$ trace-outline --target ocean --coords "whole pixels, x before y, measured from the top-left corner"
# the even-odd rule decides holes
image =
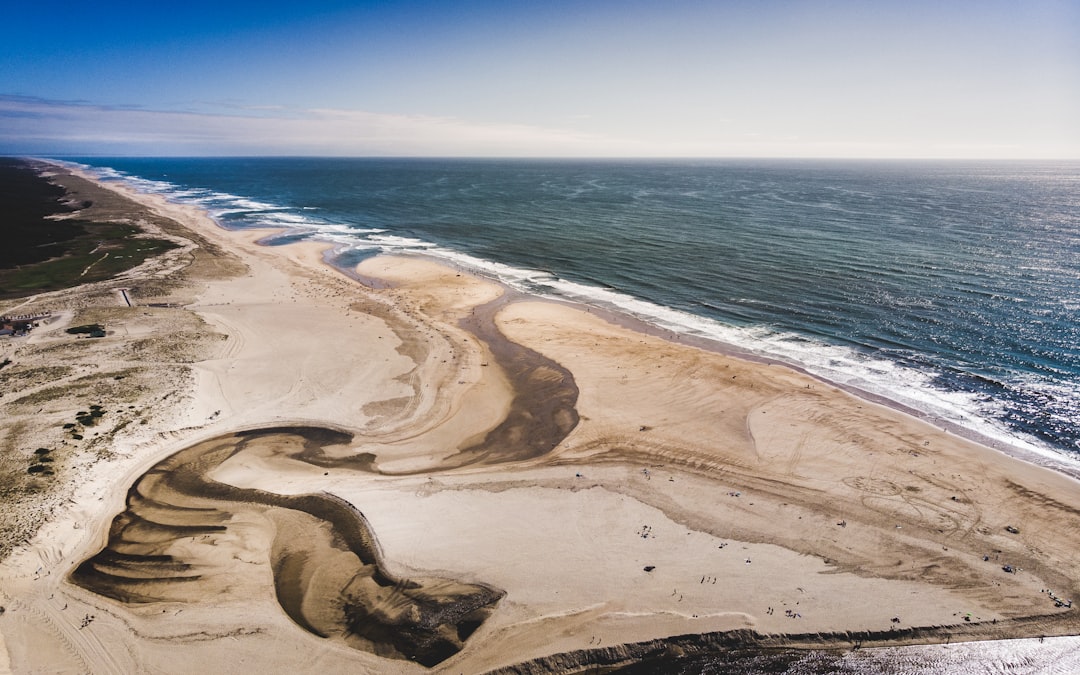
[[[544,160],[236,158],[223,159],[68,158],[101,177],[205,208],[224,228],[285,227],[278,243],[310,238],[333,241],[339,265],[381,252],[422,252],[503,281],[524,292],[579,301],[627,313],[672,333],[717,341],[747,353],[795,365],[835,383],[881,397],[989,441],[1075,462],[1080,456],[1080,162],[947,162],[812,160]]]

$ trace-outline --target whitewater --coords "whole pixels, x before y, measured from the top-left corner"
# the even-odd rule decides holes
[[[422,253],[499,280],[523,292],[617,311],[677,336],[716,343],[749,355],[781,361],[840,385],[878,397],[990,443],[1075,461],[1080,453],[1080,215],[1080,163],[1046,162],[648,161],[242,158],[67,158],[97,176],[203,208],[225,228],[278,228],[268,244],[314,239],[333,243],[332,262],[343,267],[378,253]]]

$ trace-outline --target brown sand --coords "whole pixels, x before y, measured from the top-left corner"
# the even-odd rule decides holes
[[[1076,633],[1076,612],[1053,602],[1077,594],[1080,492],[1074,479],[1022,462],[787,369],[680,345],[619,326],[579,308],[506,296],[497,285],[425,260],[383,257],[365,261],[357,272],[387,288],[367,290],[323,265],[320,246],[256,247],[257,233],[224,233],[195,211],[139,195],[136,199],[191,229],[199,251],[230,251],[248,270],[233,277],[186,268],[184,281],[162,295],[184,299],[168,320],[198,320],[214,338],[196,344],[170,399],[148,387],[146,423],[110,435],[111,453],[70,478],[70,499],[54,507],[39,535],[0,564],[0,633],[13,671],[186,672],[212,664],[215,670],[424,671],[413,659],[453,672],[478,672],[565,654],[536,668],[630,659],[661,637],[690,651],[719,644],[718,631],[742,643],[835,646]],[[133,360],[116,345],[139,339],[144,362],[159,358],[164,331],[145,307],[114,314],[111,337],[85,348]],[[180,487],[159,481],[162,466],[189,480]],[[34,431],[34,414],[19,416],[22,435]],[[31,339],[66,344],[54,330]],[[281,427],[335,430],[283,434]]]

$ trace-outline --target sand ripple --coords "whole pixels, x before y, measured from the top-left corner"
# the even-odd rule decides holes
[[[177,452],[151,468],[129,489],[126,510],[113,520],[107,546],[72,572],[72,581],[87,589],[125,603],[191,601],[225,592],[243,564],[240,559],[263,534],[271,539],[269,560],[278,601],[290,618],[309,631],[387,657],[413,660],[431,666],[458,652],[467,638],[482,624],[504,593],[492,587],[439,578],[398,578],[388,572],[368,520],[348,502],[329,494],[282,495],[261,490],[235,487],[209,478],[214,469],[240,452],[255,450],[264,456],[269,448],[294,459],[321,454],[322,447],[350,443],[352,435],[320,427],[285,427],[227,434]],[[266,523],[262,533],[252,534],[250,523],[254,520]]]

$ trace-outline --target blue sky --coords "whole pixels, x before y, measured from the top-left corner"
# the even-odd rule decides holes
[[[1080,2],[1072,0],[890,2],[848,1],[605,1],[304,2],[36,2],[17,0],[0,21],[0,154],[562,156],[1001,157],[1080,158]]]

